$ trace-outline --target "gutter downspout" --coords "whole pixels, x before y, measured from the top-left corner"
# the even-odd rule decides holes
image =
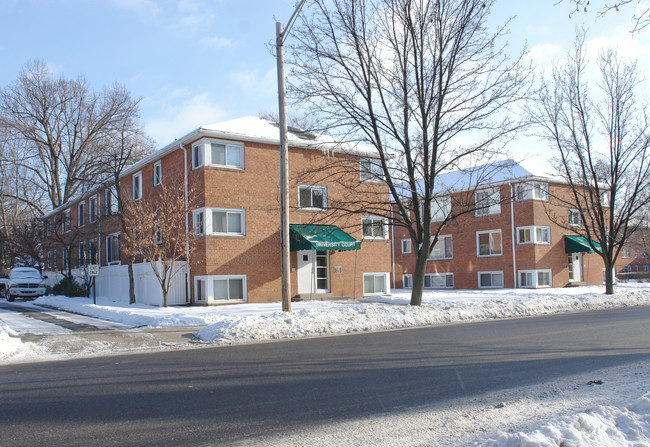
[[[511,223],[511,239],[512,249],[513,271],[513,285],[516,290],[517,287],[517,277],[516,254],[516,247],[514,217],[514,199],[513,188],[512,183],[509,182],[508,184],[510,188],[510,201]]]
[[[186,214],[185,230],[186,236],[186,255],[187,267],[186,286],[187,292],[186,299],[186,303],[193,304],[191,292],[191,272],[189,240],[190,237],[189,232],[189,212],[188,208],[189,204],[188,191],[188,173],[187,150],[180,141],[179,144],[179,148],[183,150],[184,162],[184,191]]]
[[[394,248],[395,242],[394,229],[393,212],[392,205],[391,208],[391,259],[392,263],[393,289],[396,289],[396,282],[395,261],[395,252]]]

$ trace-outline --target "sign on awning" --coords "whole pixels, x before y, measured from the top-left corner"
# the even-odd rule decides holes
[[[290,251],[309,250],[339,251],[356,250],[360,249],[361,243],[345,232],[338,227],[333,225],[300,225],[290,225]]]

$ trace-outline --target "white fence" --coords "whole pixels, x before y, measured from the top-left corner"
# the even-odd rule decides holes
[[[96,296],[103,296],[119,302],[129,302],[129,281],[127,265],[116,265],[112,266],[102,266],[96,279]],[[163,298],[160,285],[149,262],[133,264],[136,301],[139,303],[159,306],[163,306]],[[187,262],[176,262],[174,270],[174,274],[171,281],[168,296],[168,305],[182,305],[188,303],[186,289]],[[62,279],[62,275],[57,272],[47,272],[48,278],[48,284],[53,285]],[[83,271],[79,269],[73,269],[73,275],[83,285]]]

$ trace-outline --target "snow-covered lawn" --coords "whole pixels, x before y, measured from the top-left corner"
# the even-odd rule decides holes
[[[118,303],[100,296],[95,306],[90,299],[53,296],[39,298],[34,304],[66,310],[132,326],[164,327],[175,326],[202,326],[196,335],[207,344],[218,345],[401,328],[467,321],[517,317],[642,305],[650,305],[650,284],[622,284],[617,286],[615,296],[606,296],[602,287],[583,287],[567,289],[452,291],[426,291],[422,307],[409,306],[409,290],[395,290],[391,296],[375,296],[352,302],[309,301],[292,303],[293,313],[282,313],[280,303],[235,305],[214,307],[179,307],[161,308],[138,304],[132,305]],[[317,432],[290,435],[281,439],[266,439],[264,445],[302,445],[311,438],[321,445],[339,445],[342,430],[349,441],[351,431],[357,436],[356,445],[466,445],[494,434],[491,439],[477,444],[497,447],[510,446],[650,446],[650,363],[642,363],[601,372],[604,385],[585,386],[586,377],[564,379],[565,383],[541,384],[528,390],[512,390],[455,403],[455,407],[410,412],[405,416],[388,415],[331,427],[324,426]],[[0,360],[17,356],[44,355],[35,343],[22,343],[15,332],[0,320]]]

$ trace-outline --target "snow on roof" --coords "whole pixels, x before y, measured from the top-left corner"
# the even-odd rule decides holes
[[[225,138],[238,139],[246,141],[253,141],[266,142],[272,144],[280,144],[280,132],[278,123],[265,119],[253,116],[244,117],[223,122],[200,126],[199,132],[216,136],[220,134]],[[289,126],[287,137],[289,146],[316,149],[335,152],[339,152],[365,156],[378,156],[377,150],[371,147],[339,140],[329,136]]]

